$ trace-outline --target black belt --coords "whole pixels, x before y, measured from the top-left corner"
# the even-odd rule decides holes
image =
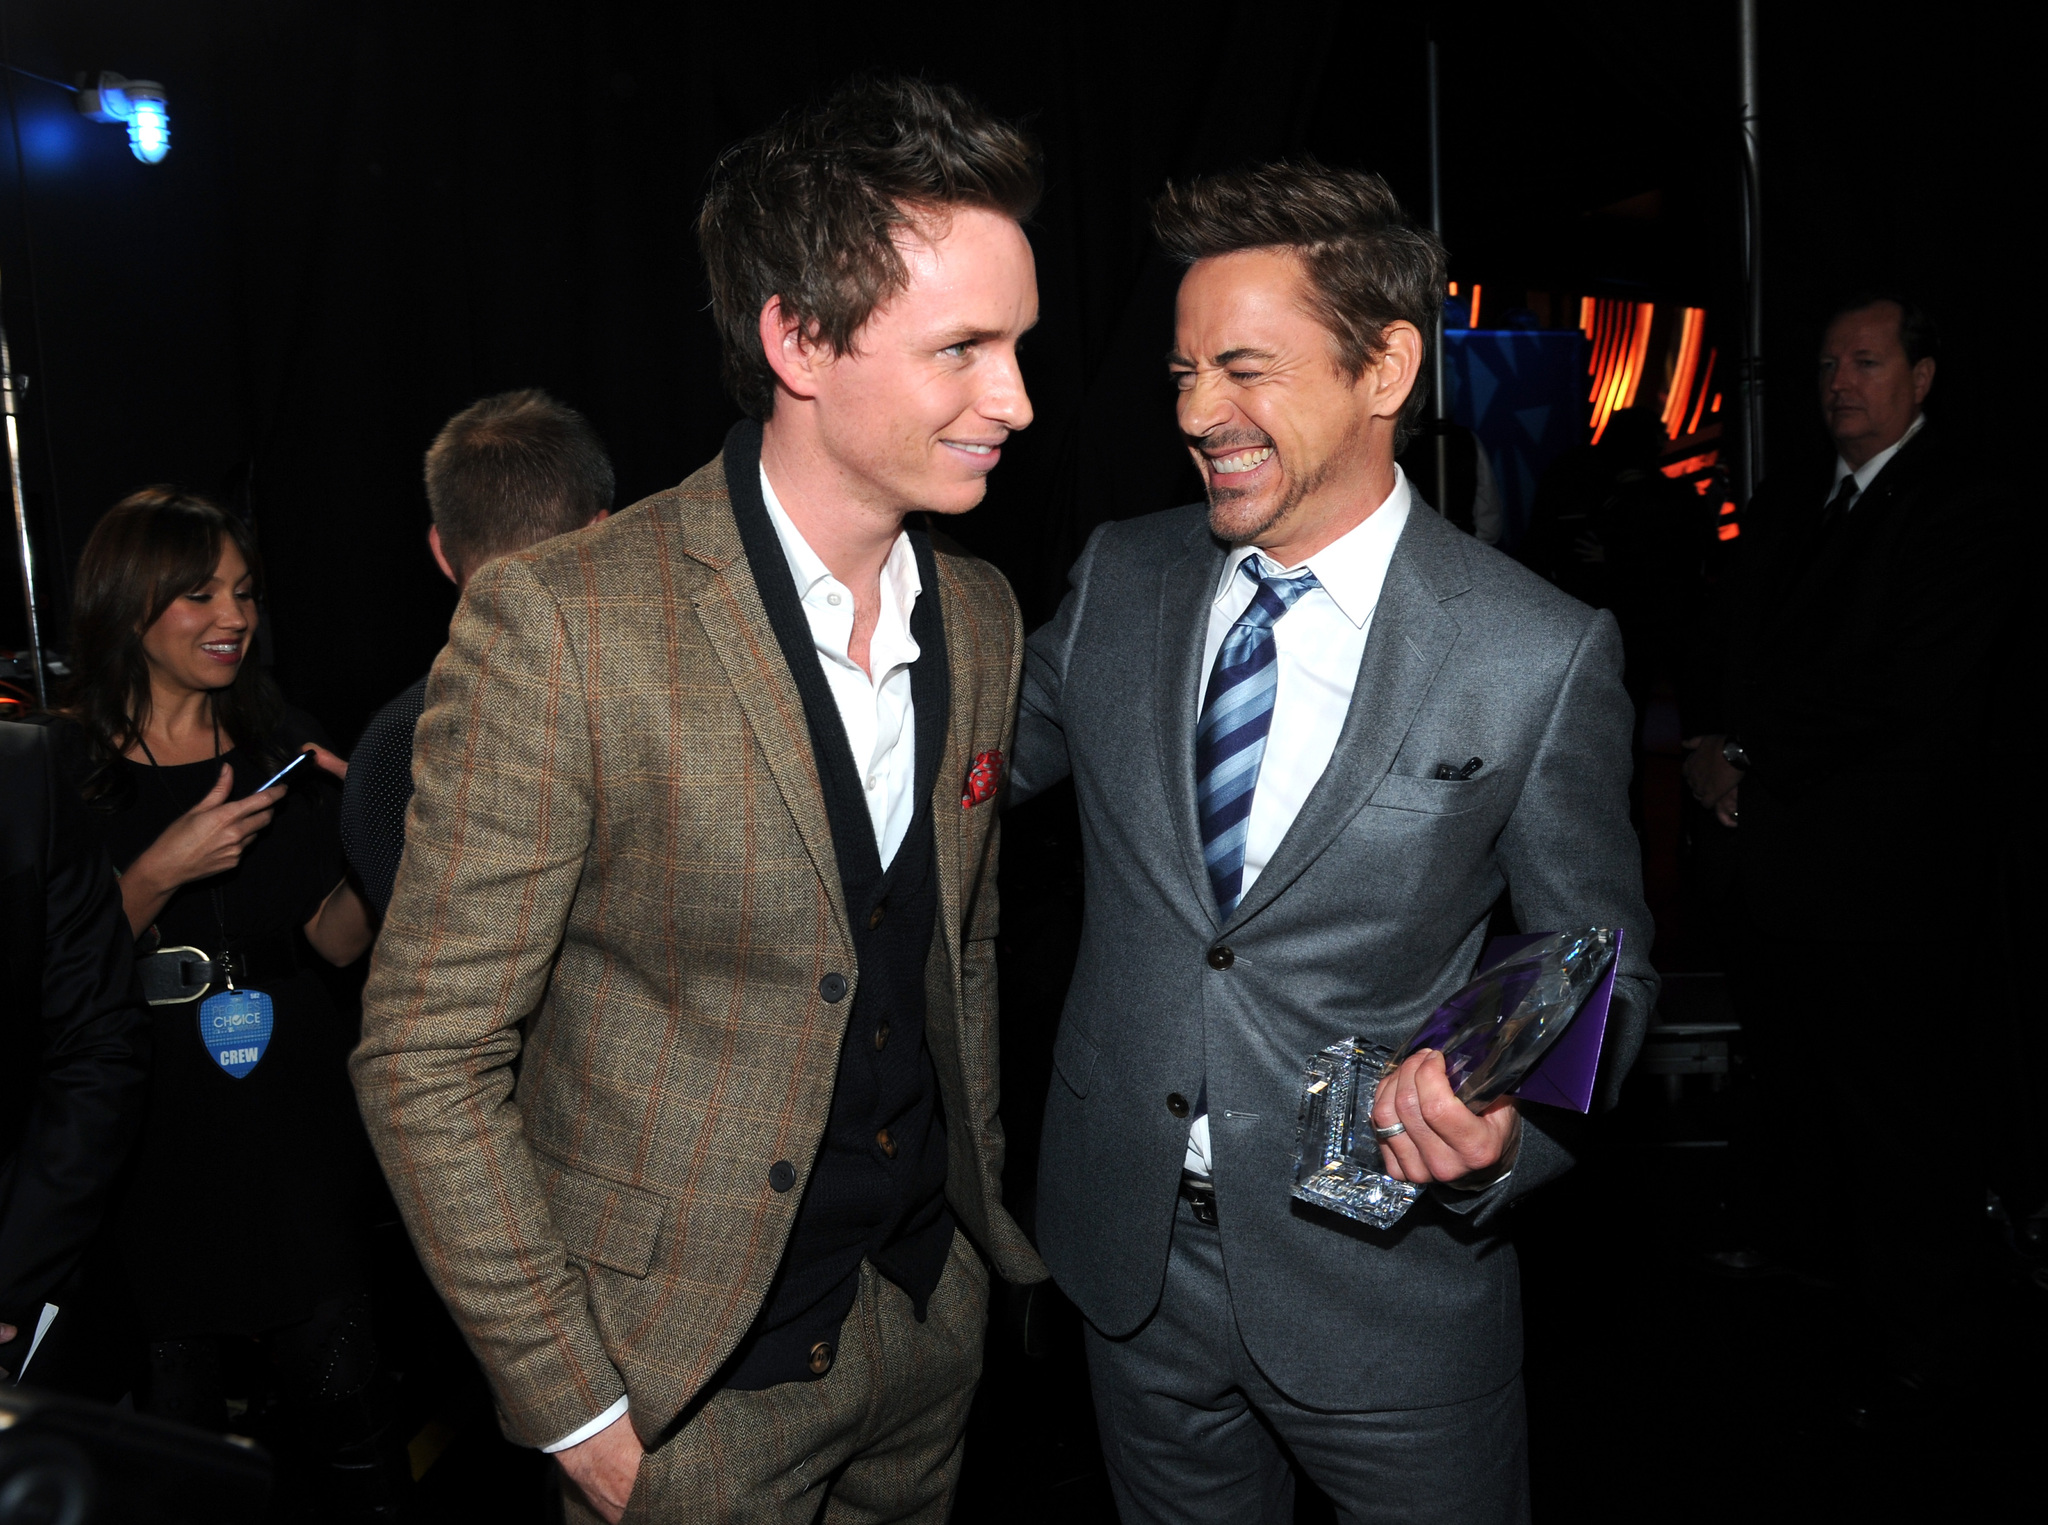
[[[256,940],[247,946],[216,954],[193,946],[175,947],[139,957],[136,965],[147,1003],[153,1005],[180,1004],[197,1000],[216,988],[249,988],[287,978],[301,967],[294,938],[287,932]]]
[[[1179,1194],[1190,1206],[1197,1221],[1208,1226],[1216,1226],[1218,1222],[1216,1196],[1212,1179],[1183,1170],[1180,1182]]]

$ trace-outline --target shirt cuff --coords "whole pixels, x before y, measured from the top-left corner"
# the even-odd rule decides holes
[[[551,1454],[560,1452],[579,1444],[595,1436],[629,1411],[629,1397],[623,1394],[618,1400],[588,1422],[558,1441],[541,1448],[544,1453]]]

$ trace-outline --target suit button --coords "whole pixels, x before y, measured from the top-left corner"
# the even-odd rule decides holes
[[[1205,959],[1211,968],[1220,971],[1228,970],[1234,965],[1235,957],[1233,950],[1227,946],[1220,945],[1210,949]]]
[[[846,977],[836,972],[826,974],[819,982],[818,991],[822,999],[828,1003],[836,1003],[845,998],[849,987]]]
[[[792,1164],[786,1160],[779,1160],[770,1166],[768,1178],[772,1189],[778,1193],[786,1193],[795,1185],[796,1173]]]
[[[1177,1118],[1185,1118],[1189,1115],[1190,1107],[1186,1098],[1178,1092],[1167,1095],[1166,1105],[1169,1112]]]
[[[834,1354],[832,1346],[828,1342],[820,1341],[811,1348],[809,1355],[809,1367],[813,1373],[821,1376],[828,1372],[833,1362]]]
[[[877,1027],[874,1037],[874,1046],[878,1051],[885,1048],[889,1035],[889,1024],[883,1020]]]
[[[886,1157],[892,1159],[896,1157],[897,1148],[888,1131],[885,1129],[878,1132],[876,1136],[876,1143]]]
[[[878,903],[872,910],[868,919],[868,926],[870,930],[877,929],[882,923],[885,917],[885,907]]]

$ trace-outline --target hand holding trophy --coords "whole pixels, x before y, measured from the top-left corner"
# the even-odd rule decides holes
[[[1411,1057],[1429,1050],[1439,1054],[1452,1092],[1477,1114],[1517,1087],[1530,1086],[1531,1095],[1584,1109],[1588,1101],[1622,931],[1594,928],[1517,940],[1511,952],[1485,960],[1478,975],[1437,1009],[1397,1052],[1353,1037],[1329,1046],[1309,1060],[1301,1105],[1293,1197],[1383,1229],[1401,1220],[1428,1183],[1388,1174],[1371,1113],[1379,1083]],[[1596,1007],[1599,1021],[1576,1036],[1559,1076],[1536,1072],[1580,1011]]]

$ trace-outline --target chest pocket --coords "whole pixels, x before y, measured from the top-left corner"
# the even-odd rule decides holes
[[[1443,780],[1390,773],[1384,777],[1367,801],[1368,805],[1433,815],[1457,815],[1488,806],[1500,797],[1506,773],[1483,774],[1470,780]]]

